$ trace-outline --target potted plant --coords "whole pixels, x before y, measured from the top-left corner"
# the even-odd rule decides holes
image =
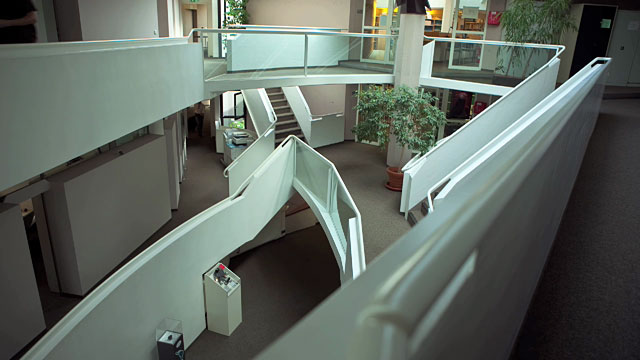
[[[381,86],[373,86],[355,93],[358,99],[355,109],[359,112],[360,120],[352,130],[360,141],[377,142],[381,149],[386,149],[393,135],[397,144],[402,147],[401,160],[406,149],[424,154],[435,144],[438,127],[443,126],[446,121],[445,114],[434,105],[438,99],[430,93],[419,88],[413,89],[406,86],[385,89]],[[399,163],[397,167],[388,167],[387,172],[390,180],[384,185],[391,190],[401,191],[403,174],[400,170],[403,164]]]
[[[517,43],[559,44],[563,33],[570,30],[578,30],[570,14],[572,0],[547,0],[543,1],[527,0],[512,0],[508,8],[501,17],[501,23],[504,33],[504,40]],[[540,54],[540,49],[531,48],[511,47],[504,48],[500,47],[500,51],[505,50],[509,60],[505,70],[504,63],[505,56],[500,56],[498,67],[506,76],[512,76],[516,68],[522,68],[521,78],[528,76],[534,69],[530,66],[534,55]]]

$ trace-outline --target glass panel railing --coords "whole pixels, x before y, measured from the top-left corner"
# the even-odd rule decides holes
[[[204,71],[206,80],[224,80],[254,78],[274,76],[301,76],[355,74],[393,74],[394,56],[397,36],[380,33],[369,33],[361,34],[315,30],[269,29],[193,29],[194,38],[203,45]]]
[[[559,53],[561,47],[553,45],[516,44],[468,39],[425,38],[425,43],[435,41],[434,47],[432,77],[514,87],[546,64]]]

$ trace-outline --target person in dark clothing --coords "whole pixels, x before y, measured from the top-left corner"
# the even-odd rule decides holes
[[[32,43],[37,41],[35,24],[37,20],[36,9],[30,0],[2,0],[0,3],[0,44]]]
[[[425,7],[429,11],[431,11],[431,7],[428,0],[397,0],[396,2],[397,6],[401,7],[401,12],[411,14],[426,14]]]

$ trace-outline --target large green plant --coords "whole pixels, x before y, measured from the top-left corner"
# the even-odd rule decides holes
[[[249,15],[246,8],[249,0],[226,0],[227,6],[227,10],[224,23],[224,26],[227,27],[230,25],[241,24],[248,24],[249,20]]]
[[[578,30],[570,14],[572,0],[546,0],[542,1],[526,0],[512,0],[500,19],[504,33],[504,39],[509,42],[522,43],[555,44],[559,44],[562,34],[569,30]],[[506,73],[508,74],[512,63],[521,64],[523,58],[527,58],[522,77],[526,76],[532,56],[541,50],[530,48],[512,47]]]
[[[359,140],[378,142],[381,148],[385,148],[389,142],[391,134],[395,136],[398,144],[409,149],[424,154],[435,144],[437,129],[445,124],[446,120],[445,114],[434,105],[438,99],[430,93],[419,89],[414,89],[404,86],[386,89],[380,86],[375,86],[365,90],[357,92],[358,102],[355,108],[358,112],[361,120],[352,130]]]

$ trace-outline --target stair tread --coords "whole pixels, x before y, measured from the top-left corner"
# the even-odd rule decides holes
[[[287,128],[275,131],[276,134],[279,134],[287,132],[299,131],[302,129],[299,127],[290,127],[292,128]]]
[[[273,107],[274,110],[289,109],[290,109],[290,106],[288,105],[282,105],[284,106],[279,106]]]
[[[424,216],[421,211],[411,210],[410,209],[408,217],[408,221],[412,227],[416,225]]]
[[[276,138],[275,142],[278,143],[283,141],[288,137],[283,137],[279,138]],[[304,139],[304,135],[302,134],[300,134],[295,136],[299,137],[297,138]]]
[[[288,116],[295,115],[291,112],[286,113],[278,114],[276,115],[278,116]]]
[[[290,124],[297,123],[297,120],[293,119],[294,120],[284,120],[278,121],[276,122],[276,126],[281,125],[285,125]]]

